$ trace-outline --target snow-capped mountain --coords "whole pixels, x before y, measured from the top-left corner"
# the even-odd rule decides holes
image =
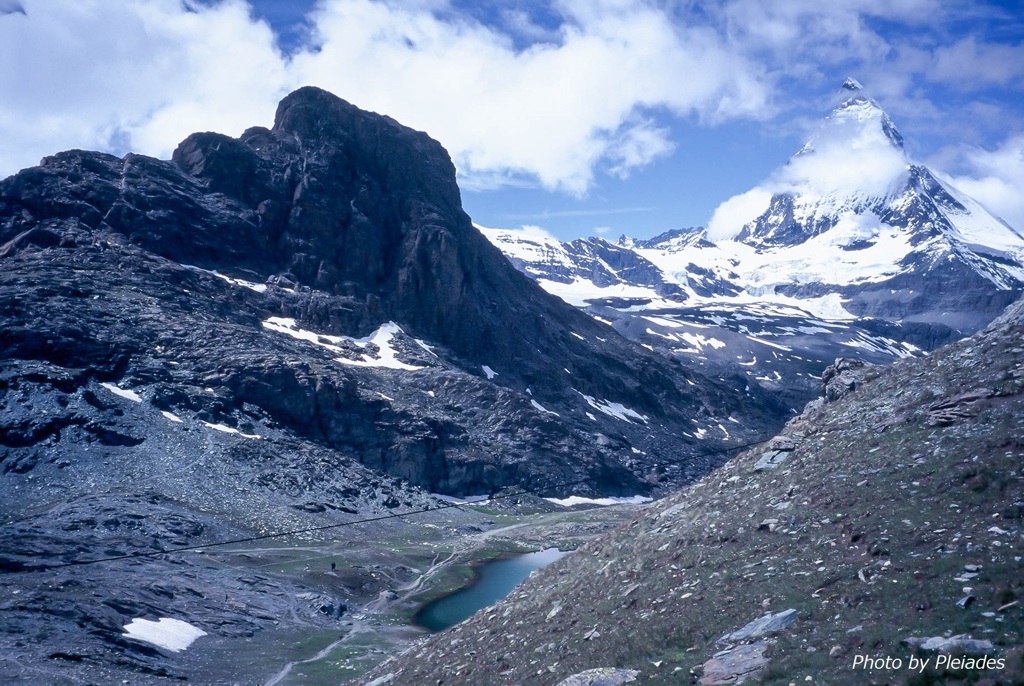
[[[685,273],[689,263],[735,271],[746,293],[811,298],[834,294],[841,296],[843,308],[854,315],[917,322],[941,323],[968,333],[977,330],[1013,299],[997,297],[996,309],[988,302],[993,293],[1018,290],[1024,283],[1024,237],[970,198],[937,178],[929,169],[907,158],[901,136],[887,114],[852,78],[843,85],[844,99],[804,147],[782,168],[760,186],[727,202],[712,221],[713,234],[734,236],[717,242],[716,250],[683,249],[657,263],[670,274]]]
[[[479,230],[501,249],[516,268],[538,281],[548,291],[575,305],[583,305],[592,299],[658,297],[671,301],[687,299],[688,295],[676,280],[669,277],[655,264],[628,245],[616,245],[600,238],[579,239],[564,243],[540,230],[529,228],[518,230],[491,229],[478,226]]]
[[[641,343],[727,371],[738,371],[764,384],[795,392],[794,403],[813,389],[806,379],[838,355],[857,355],[877,362],[912,354],[978,331],[1020,295],[1024,282],[1024,237],[973,200],[906,156],[902,137],[889,116],[852,78],[843,83],[841,102],[789,162],[756,188],[724,202],[707,230],[698,227],[671,231],[643,241],[623,236],[616,245],[595,237],[564,244],[536,229],[514,231],[487,229],[483,232],[520,269],[553,294],[590,311]]]

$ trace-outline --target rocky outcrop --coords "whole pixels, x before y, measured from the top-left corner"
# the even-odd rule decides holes
[[[983,401],[998,395],[998,391],[988,388],[982,388],[956,394],[952,397],[935,402],[928,406],[928,423],[934,426],[947,426],[974,416],[981,410]]]
[[[828,366],[822,374],[822,395],[827,402],[834,402],[844,397],[855,390],[864,380],[864,371],[867,366],[865,362],[857,359],[837,358],[833,364]]]

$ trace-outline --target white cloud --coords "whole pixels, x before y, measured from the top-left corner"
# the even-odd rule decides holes
[[[768,207],[774,191],[767,187],[758,186],[750,190],[732,197],[725,201],[716,208],[708,225],[707,232],[710,239],[714,241],[731,238],[737,234],[748,223],[760,216]]]
[[[759,67],[726,51],[715,36],[703,30],[680,29],[665,13],[640,2],[562,2],[563,23],[557,43],[543,42],[518,51],[509,35],[472,21],[443,20],[430,13],[368,0],[337,0],[325,3],[314,16],[320,50],[296,55],[292,68],[302,81],[319,84],[363,107],[387,113],[409,125],[430,132],[449,149],[464,179],[500,172],[537,178],[542,186],[580,194],[590,186],[597,168],[622,176],[673,149],[666,129],[653,124],[643,113],[653,107],[666,108],[679,116],[696,115],[712,119],[763,114],[768,96]]]
[[[980,43],[971,35],[949,46],[940,47],[935,51],[934,62],[924,75],[930,80],[952,84],[965,90],[974,90],[994,86],[1006,87],[1012,85],[1021,86],[1024,82],[1024,44],[1011,45],[986,43]]]
[[[1008,108],[1000,100],[979,115],[977,102],[936,107],[925,85],[941,82],[964,94],[976,87],[1015,87],[1021,80],[1020,45],[1001,46],[973,38],[949,40],[950,3],[927,0],[660,2],[641,0],[550,0],[491,8],[485,25],[446,0],[320,0],[308,20],[307,43],[282,56],[268,25],[253,18],[246,0],[0,0],[0,94],[0,177],[37,162],[42,156],[73,147],[168,156],[180,139],[199,129],[236,135],[252,124],[270,125],[278,99],[305,83],[324,87],[359,106],[385,113],[440,140],[454,157],[464,189],[532,185],[582,195],[604,174],[619,178],[674,152],[676,135],[668,127],[681,120],[711,125],[737,118],[765,120],[778,114],[778,83],[800,83],[796,90],[820,92],[850,73],[867,74],[874,91],[894,111],[956,130],[965,119],[983,132],[972,143],[1005,135]]]
[[[212,7],[196,5],[187,10],[178,0],[79,0],[72,2],[23,0],[24,13],[0,14],[0,42],[8,56],[0,81],[0,175],[37,163],[42,156],[73,147],[126,152],[129,148],[166,158],[181,139],[195,130],[216,130],[235,135],[254,123],[271,123],[275,101],[286,91],[286,74],[268,25],[250,20],[249,7],[239,0],[231,0]]]
[[[1024,233],[1024,151],[1024,134],[1018,134],[1009,138],[999,147],[991,151],[980,148],[971,148],[961,151],[960,165],[966,168],[965,173],[955,176],[945,176],[952,184],[980,202],[1020,233]]]
[[[883,197],[905,184],[909,161],[903,151],[886,134],[886,114],[875,105],[865,100],[851,100],[849,104],[840,108],[822,123],[802,150],[755,188],[726,200],[716,209],[709,225],[709,236],[715,239],[733,237],[748,223],[768,209],[771,197],[778,193],[791,193],[811,205],[840,203],[852,196]]]
[[[861,193],[873,196],[884,195],[905,177],[909,163],[903,151],[888,138],[885,129],[885,113],[874,105],[863,101],[837,111],[824,122],[808,143],[807,151],[796,156],[775,175],[773,183],[781,189],[799,188],[801,192],[821,196]]]
[[[244,0],[227,0],[211,5],[175,0],[24,0],[25,14],[0,15],[0,42],[15,60],[0,76],[0,92],[18,94],[0,101],[0,175],[37,162],[40,157],[71,146],[166,156],[183,137],[195,130],[217,130],[234,136],[251,124],[268,124],[279,97],[302,84],[317,84],[362,107],[385,113],[440,140],[452,154],[465,184],[480,187],[528,182],[581,195],[590,187],[599,169],[620,177],[673,150],[668,131],[648,114],[655,110],[716,121],[727,118],[765,116],[769,93],[761,66],[727,51],[718,37],[708,30],[677,25],[667,13],[644,2],[563,0],[552,7],[564,23],[543,41],[517,47],[514,39],[542,31],[523,16],[508,15],[515,36],[458,14],[443,1],[393,3],[382,0],[323,0],[310,17],[315,45],[303,46],[288,59],[279,53],[268,25],[253,19]]]
[[[1020,119],[1013,91],[1024,87],[1024,43],[999,43],[981,36],[1013,36],[1020,19],[1001,3],[984,0],[970,3],[946,2],[939,0],[845,0],[836,3],[817,0],[728,0],[712,13],[734,49],[747,56],[758,56],[789,91],[799,92],[811,84],[820,90],[829,87],[850,74],[870,85],[872,93],[922,137],[936,134],[947,138],[968,135],[975,122],[967,112],[966,95],[984,92],[988,100],[1005,101],[1000,117],[1005,132],[1007,119]]]
[[[790,56],[783,61],[784,68],[809,73],[828,72],[827,66],[852,59],[870,60],[886,54],[891,48],[888,40],[873,28],[868,20],[875,18],[912,25],[922,25],[935,20],[942,10],[942,3],[937,0],[844,0],[840,2],[823,2],[819,0],[788,0],[784,2],[760,0],[732,0],[721,9],[721,16],[733,41],[745,49]]]
[[[524,224],[518,229],[509,231],[524,238],[524,239],[541,243],[556,244],[560,242],[558,238],[538,225]]]

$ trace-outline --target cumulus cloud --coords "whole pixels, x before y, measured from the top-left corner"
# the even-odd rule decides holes
[[[288,79],[269,26],[251,19],[248,6],[240,0],[229,0],[213,6],[183,4],[177,0],[142,0],[59,2],[48,0],[23,0],[24,13],[0,14],[0,39],[5,65],[0,76],[0,176],[37,163],[42,156],[73,147],[107,150],[122,153],[132,149],[166,158],[183,136],[197,130],[216,130],[236,135],[253,123],[268,123],[273,114],[273,103],[285,90]]]
[[[475,178],[492,179],[495,171],[535,178],[544,187],[581,194],[590,186],[598,168],[621,176],[669,152],[673,146],[667,129],[654,125],[644,113],[652,108],[664,108],[679,116],[696,115],[710,120],[763,114],[769,94],[760,67],[727,51],[712,32],[676,26],[666,13],[645,3],[564,1],[556,5],[562,20],[557,42],[540,42],[518,50],[510,36],[475,21],[443,19],[434,13],[368,0],[326,2],[313,17],[318,50],[296,55],[292,67],[304,82],[318,83],[361,106],[387,113],[410,125],[430,132],[449,149],[464,180],[472,186]]]
[[[550,7],[561,23],[556,29],[539,29],[521,14],[510,14],[500,29],[457,12],[442,0],[400,3],[383,0],[322,0],[310,16],[310,43],[286,57],[279,53],[268,25],[253,19],[244,0],[225,0],[211,4],[173,0],[131,0],[66,2],[24,0],[25,13],[0,15],[0,42],[13,58],[14,67],[0,75],[0,91],[17,95],[0,102],[0,173],[6,174],[65,147],[90,147],[124,152],[127,148],[164,157],[190,131],[208,129],[236,135],[247,125],[268,123],[278,98],[303,83],[319,85],[362,107],[385,113],[440,140],[450,150],[465,185],[483,187],[525,182],[580,195],[587,190],[600,170],[622,177],[673,150],[670,132],[648,114],[656,109],[712,122],[734,117],[764,117],[770,92],[762,67],[727,50],[713,31],[678,25],[666,11],[644,2],[560,0]],[[522,45],[529,32],[542,39]]]
[[[933,81],[949,83],[966,90],[975,90],[992,86],[1021,86],[1024,82],[1024,44],[1011,45],[1005,44],[979,43],[975,37],[968,36],[949,46],[943,46],[935,51],[934,62],[926,73],[926,77]]]
[[[884,196],[905,184],[910,163],[902,149],[890,136],[892,126],[884,112],[874,103],[865,99],[851,101],[838,109],[820,125],[801,151],[754,189],[730,198],[717,208],[708,227],[709,236],[715,239],[729,238],[737,234],[744,226],[768,209],[771,197],[779,193],[788,193],[798,196],[807,204],[840,202],[852,196],[873,197]]]
[[[449,0],[319,0],[286,56],[269,26],[256,18],[245,0],[0,0],[0,94],[0,177],[37,162],[42,156],[73,147],[167,156],[184,136],[198,129],[237,135],[250,124],[270,124],[277,101],[302,84],[320,85],[359,106],[385,113],[440,140],[454,157],[463,188],[540,187],[582,196],[604,175],[619,179],[675,151],[681,122],[713,125],[738,118],[768,120],[788,105],[779,88],[825,89],[850,71],[869,74],[876,94],[896,111],[919,118],[982,120],[970,106],[939,109],[922,94],[922,83],[954,84],[961,94],[983,87],[1013,87],[1021,83],[1020,46],[1001,46],[970,37],[954,42],[937,37],[953,5],[936,0],[849,0],[845,2],[744,0],[678,2],[666,0],[541,0],[487,8]],[[1007,119],[1005,106],[983,116],[992,131]],[[914,34],[932,30],[930,41],[913,41]]]
[[[977,200],[1019,232],[1024,234],[1024,141],[1024,134],[1017,134],[1009,138],[1000,146],[993,150],[970,148],[962,151],[959,165],[966,168],[964,173],[946,177],[952,184]]]
[[[559,243],[559,239],[549,232],[538,225],[524,224],[518,229],[508,231],[520,236],[525,239],[541,243],[555,244]]]
[[[707,234],[711,240],[715,241],[734,237],[745,225],[754,220],[766,210],[774,193],[775,184],[769,181],[750,190],[731,197],[722,203],[715,209],[707,228]]]

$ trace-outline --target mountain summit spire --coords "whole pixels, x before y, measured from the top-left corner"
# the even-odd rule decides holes
[[[863,85],[853,77],[847,77],[838,92],[837,99],[841,101],[826,119],[833,127],[838,126],[855,129],[862,129],[863,127],[880,126],[889,144],[902,151],[904,143],[901,135],[888,115],[880,105],[866,93]],[[805,153],[814,144],[810,142],[801,153]],[[848,130],[846,135],[853,135]]]
[[[847,77],[842,85],[841,90],[858,91],[863,90],[863,86],[859,81],[852,77]]]

